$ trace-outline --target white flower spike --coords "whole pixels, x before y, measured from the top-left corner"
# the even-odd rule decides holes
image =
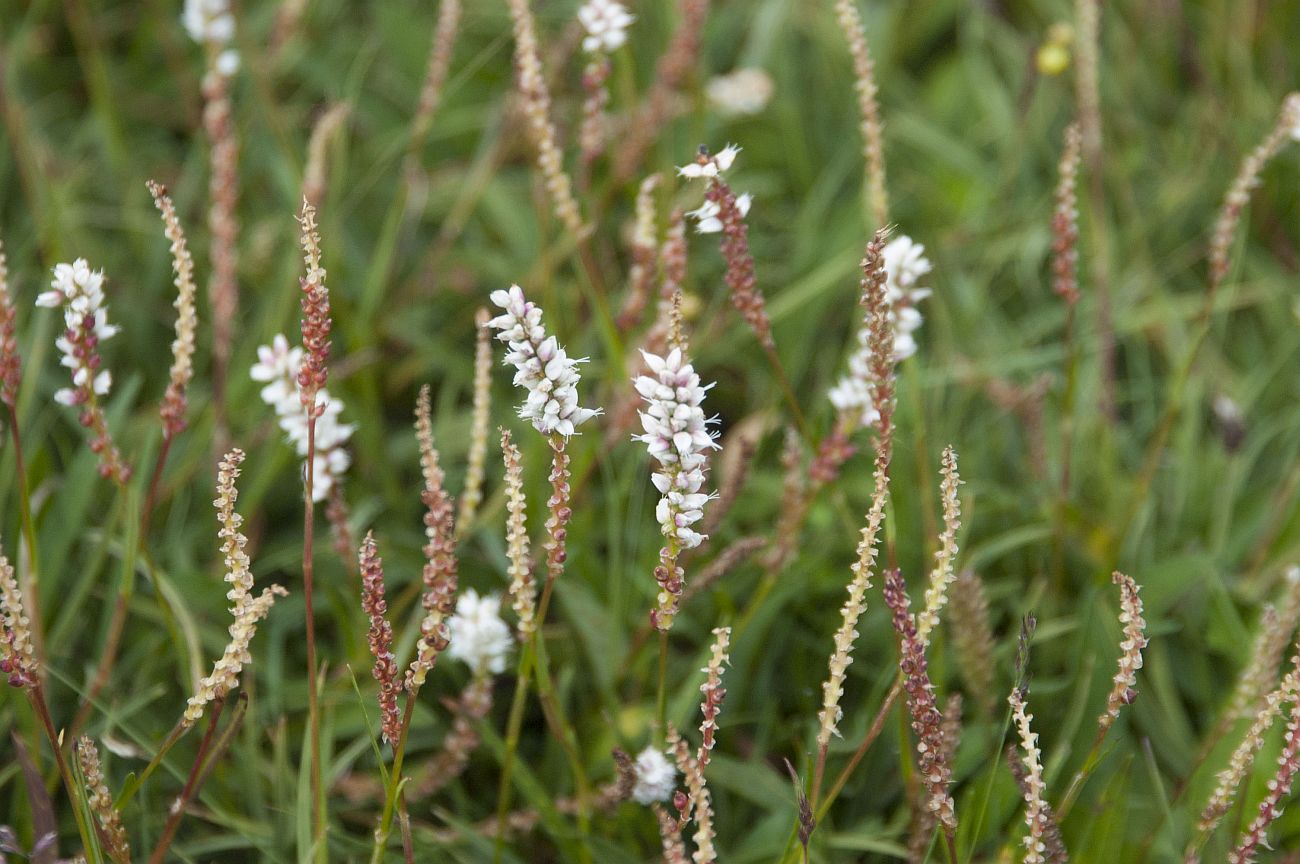
[[[576,386],[581,379],[576,366],[587,358],[570,358],[554,337],[548,336],[541,322],[542,310],[526,298],[518,285],[512,285],[510,289],[491,292],[490,300],[505,312],[489,321],[487,326],[499,331],[497,338],[509,347],[503,362],[516,368],[514,384],[526,390],[525,402],[519,407],[519,417],[530,421],[537,430],[546,436],[557,434],[565,438],[575,434],[577,427],[601,412],[579,406]]]
[[[447,652],[450,657],[464,661],[477,675],[486,672],[497,674],[504,671],[513,641],[511,630],[500,617],[500,597],[496,595],[480,596],[474,589],[467,589],[458,597],[455,612],[448,621],[450,640]]]
[[[648,746],[638,756],[635,763],[636,781],[632,794],[633,800],[645,805],[668,801],[675,790],[677,774],[676,770],[663,753],[652,746]]]
[[[635,379],[635,387],[647,405],[640,413],[644,433],[633,438],[646,444],[650,455],[659,463],[661,471],[652,474],[652,481],[662,496],[655,511],[665,537],[675,538],[681,549],[699,546],[705,537],[690,527],[702,519],[702,508],[711,496],[703,491],[709,450],[719,449],[701,406],[706,392],[712,385],[704,386],[680,348],[673,348],[665,358],[642,351],[649,373]]]
[[[635,19],[622,4],[613,0],[589,0],[578,9],[577,17],[587,33],[581,46],[589,53],[608,52],[616,50],[627,41],[627,29]]]

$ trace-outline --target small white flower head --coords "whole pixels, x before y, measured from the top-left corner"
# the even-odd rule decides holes
[[[472,589],[467,589],[458,596],[455,612],[448,621],[450,643],[447,652],[450,657],[464,661],[477,675],[486,672],[495,674],[503,672],[513,643],[511,631],[500,616],[500,597],[496,595],[481,596]]]
[[[182,16],[182,24],[193,40],[201,44],[211,44],[217,46],[224,46],[234,38],[235,22],[230,7],[229,0],[185,0]]]
[[[252,380],[267,383],[259,393],[263,401],[274,408],[281,429],[299,457],[305,459],[308,449],[308,418],[302,406],[297,379],[302,364],[303,352],[300,346],[291,347],[284,334],[276,334],[271,344],[258,347],[258,361],[249,369]],[[342,478],[350,466],[350,455],[344,447],[356,428],[353,424],[340,423],[340,416],[345,406],[341,400],[330,395],[326,388],[317,391],[316,402],[323,410],[316,419],[315,434],[315,457],[313,461],[313,499],[320,502],[327,497],[335,482]]]
[[[635,763],[636,781],[632,794],[633,800],[646,805],[670,800],[675,788],[677,775],[676,769],[663,753],[652,746],[647,746],[638,756]]]
[[[702,146],[695,161],[689,164],[678,168],[678,175],[687,179],[713,178],[728,170],[734,162],[741,148],[733,144],[728,144],[716,154],[710,156],[706,147]]]
[[[262,389],[260,394],[263,401],[277,407],[281,402],[298,401],[295,379],[301,365],[302,349],[296,345],[291,348],[285,334],[275,334],[271,345],[260,346],[257,350],[258,362],[250,369],[250,376],[254,381],[267,382],[267,386]]]
[[[1289,121],[1289,133],[1291,138],[1300,142],[1300,92],[1293,92],[1286,97],[1284,104],[1284,111]]]
[[[97,344],[119,333],[119,328],[108,323],[102,272],[90,270],[87,260],[78,258],[72,264],[62,263],[55,265],[50,290],[38,294],[35,303],[38,307],[55,308],[63,306],[65,330],[54,342],[62,354],[61,365],[71,370],[73,387],[59,389],[54,395],[56,402],[69,406],[79,405],[89,399],[88,390],[101,397],[109,392],[112,380],[109,370],[99,368]]]
[[[240,56],[237,50],[231,49],[226,49],[217,56],[215,63],[215,69],[223,77],[229,78],[235,75],[239,68],[240,64]]]
[[[576,433],[576,427],[599,414],[599,410],[579,407],[576,386],[581,379],[576,366],[587,358],[570,358],[554,337],[548,337],[541,323],[542,311],[537,305],[527,300],[518,284],[509,289],[491,292],[490,300],[505,312],[487,322],[489,327],[499,331],[497,338],[509,346],[503,362],[516,368],[513,384],[524,389],[526,396],[518,416],[529,421],[544,435],[557,434],[566,438]]]
[[[702,234],[719,233],[723,227],[720,218],[720,205],[716,202],[706,199],[700,207],[693,211],[688,211],[685,215],[696,220],[696,232]],[[744,193],[736,197],[736,207],[742,217],[747,215],[751,207],[753,198],[750,193]]]
[[[706,392],[712,385],[702,386],[698,375],[678,347],[664,357],[642,351],[649,373],[635,379],[636,389],[647,405],[640,415],[644,432],[633,439],[646,444],[651,457],[659,463],[661,471],[652,474],[652,481],[662,497],[655,511],[664,536],[675,538],[681,548],[688,549],[699,545],[705,537],[690,527],[703,517],[702,507],[712,497],[703,491],[708,451],[719,448],[701,406]]]
[[[589,0],[578,8],[578,19],[587,33],[582,44],[583,50],[591,53],[615,51],[625,43],[627,38],[627,29],[635,19],[622,4],[613,0]]]
[[[722,114],[728,116],[755,115],[761,112],[770,101],[774,90],[773,80],[764,70],[757,68],[741,68],[726,75],[715,77],[708,82],[706,89],[708,99]]]

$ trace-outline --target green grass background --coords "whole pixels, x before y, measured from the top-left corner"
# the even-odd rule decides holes
[[[1151,642],[1135,705],[1123,714],[1064,834],[1076,861],[1130,861],[1150,841],[1152,861],[1176,860],[1213,774],[1202,768],[1184,801],[1171,801],[1246,658],[1258,610],[1297,553],[1297,305],[1300,144],[1287,148],[1264,173],[1233,247],[1233,265],[1149,494],[1135,500],[1142,459],[1203,302],[1209,229],[1241,157],[1271,129],[1282,97],[1300,82],[1300,5],[1256,2],[1109,2],[1103,12],[1101,83],[1105,141],[1104,210],[1084,208],[1075,478],[1064,520],[1055,520],[1065,310],[1049,287],[1050,211],[1062,130],[1074,114],[1073,74],[1038,76],[1032,54],[1070,5],[1059,2],[871,2],[862,6],[881,90],[892,217],[934,260],[919,354],[903,366],[889,537],[916,597],[934,548],[939,451],[950,442],[960,453],[965,517],[960,564],[980,571],[994,602],[999,688],[1008,689],[1019,616],[1036,613],[1030,697],[1056,798],[1084,756],[1113,671],[1119,634],[1109,570],[1119,566],[1143,584]],[[232,438],[250,453],[240,488],[258,576],[290,587],[254,641],[249,717],[173,847],[180,860],[296,860],[305,700],[300,559],[301,497],[294,459],[244,371],[274,332],[295,333],[299,264],[295,220],[310,124],[327,105],[347,101],[352,115],[332,145],[320,223],[336,321],[331,386],[358,427],[347,489],[356,527],[376,529],[394,595],[419,579],[421,524],[411,406],[420,383],[433,385],[436,432],[453,491],[460,488],[468,437],[474,312],[490,290],[520,281],[584,367],[584,403],[610,406],[628,387],[623,358],[584,310],[582,280],[531,167],[531,150],[510,107],[512,39],[504,2],[467,3],[449,82],[414,182],[401,169],[437,7],[432,2],[311,0],[301,26],[275,60],[265,53],[276,4],[241,3],[234,102],[240,146],[240,315],[230,388]],[[0,1],[0,226],[18,302],[25,377],[19,412],[35,497],[56,721],[68,722],[104,639],[113,593],[132,566],[112,487],[99,479],[75,418],[50,398],[62,378],[52,346],[56,315],[30,307],[54,263],[80,256],[107,272],[110,314],[124,329],[104,350],[117,382],[108,403],[116,436],[142,475],[151,464],[173,320],[170,257],[143,181],[152,176],[172,189],[205,285],[207,146],[199,125],[201,60],[171,2]],[[850,61],[829,2],[734,0],[714,4],[683,114],[660,132],[649,161],[661,171],[686,162],[698,143],[743,145],[732,184],[756,195],[749,232],[779,351],[814,427],[830,428],[826,394],[851,344],[867,207]],[[724,862],[777,861],[796,814],[782,756],[806,773],[828,653],[870,484],[870,459],[859,454],[812,513],[798,553],[734,647],[711,783]],[[568,563],[547,632],[552,668],[592,777],[610,776],[610,747],[642,748],[654,708],[654,656],[627,652],[652,600],[657,541],[646,455],[630,440],[606,450],[599,428],[573,441],[578,487]],[[158,572],[137,574],[123,655],[89,732],[155,748],[225,641],[226,612],[214,523],[205,294],[201,293],[200,372],[191,391],[191,427],[174,446],[149,544]],[[703,303],[691,326],[695,355],[724,431],[755,421],[769,429],[743,496],[712,543],[773,530],[778,514],[780,429],[789,419],[761,350],[727,303],[715,241],[692,237],[689,287]],[[356,586],[323,541],[317,565],[330,778],[375,770],[365,716],[376,716]],[[907,840],[898,722],[891,722],[814,838],[814,861],[889,860]],[[996,763],[1002,712],[968,722],[956,765],[962,860],[994,860],[1021,832],[1010,775]],[[761,577],[751,564],[687,606],[672,635],[670,715],[687,729],[697,725],[698,670],[713,626],[737,618]],[[574,822],[554,818],[513,847],[519,860],[649,861],[658,844],[649,811],[627,804],[581,837]],[[893,635],[875,589],[847,682],[844,754],[858,741],[897,669]],[[499,750],[488,740],[464,777],[432,801],[410,803],[420,845],[433,849],[423,825],[471,823],[494,812]],[[613,111],[635,104],[677,19],[673,3],[638,2],[630,46],[614,56]],[[462,585],[501,591],[505,567],[499,459],[492,445],[484,515],[461,546]],[[1107,237],[1118,356],[1117,421],[1100,417],[1092,235],[1099,224]],[[544,808],[573,784],[562,752],[530,704],[515,800]],[[751,64],[773,75],[776,97],[759,117],[721,121],[701,95],[708,76]],[[194,751],[187,740],[123,814],[139,850],[152,846]],[[625,285],[625,231],[636,184],[613,188],[599,170],[596,188],[612,202],[597,231],[600,267],[616,304]],[[512,426],[524,448],[533,527],[541,527],[547,452],[512,415],[508,374],[495,367],[493,422]],[[467,673],[445,661],[420,701],[410,758],[435,749],[449,721],[436,696],[455,694]],[[373,809],[333,798],[333,859],[366,855]],[[989,399],[990,380],[1025,386],[1047,382],[1041,430]],[[8,736],[0,745],[0,822],[29,825],[27,800]],[[19,540],[14,462],[7,443],[0,461],[0,530],[11,554]],[[1222,392],[1242,406],[1247,433],[1241,449],[1229,453],[1210,418],[1210,401]],[[572,141],[579,62],[553,71],[561,126]],[[572,2],[536,2],[544,48],[555,45],[575,10]],[[941,693],[960,686],[947,633],[939,635],[932,667]],[[0,728],[35,731],[25,701],[0,695]],[[481,840],[431,850],[429,860],[485,860]],[[1300,835],[1300,817],[1288,811],[1274,831],[1279,850]],[[1028,457],[1034,435],[1045,435],[1049,475],[1037,476]],[[512,674],[503,675],[489,728],[501,732]],[[660,199],[695,207],[701,190],[681,183]],[[109,756],[112,787],[141,764]],[[1219,854],[1245,810],[1233,812],[1208,854]],[[416,638],[414,614],[398,614],[402,647]]]

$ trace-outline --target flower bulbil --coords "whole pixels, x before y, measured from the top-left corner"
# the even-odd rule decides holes
[[[401,686],[392,649],[393,634],[391,625],[385,617],[387,609],[382,558],[379,557],[372,531],[366,537],[360,549],[359,558],[363,610],[369,618],[368,645],[374,661],[371,674],[379,683],[379,698],[382,736],[391,744],[396,744],[400,736],[401,719],[397,699]]]
[[[9,684],[15,687],[28,688],[36,686],[39,680],[32,638],[30,621],[25,611],[21,592],[12,566],[7,558],[0,552],[0,625],[0,672],[8,677]]]
[[[108,394],[112,381],[111,372],[102,368],[102,359],[98,351],[99,343],[117,334],[119,328],[108,323],[102,271],[92,271],[86,260],[78,258],[72,264],[62,263],[55,266],[50,290],[37,296],[36,306],[52,308],[62,306],[66,330],[55,341],[63,356],[61,364],[71,370],[73,387],[57,390],[54,399],[62,404],[81,408],[80,422],[95,434],[90,447],[99,457],[101,475],[124,485],[131,473],[110,436],[99,398]]]
[[[163,218],[165,235],[169,241],[175,275],[174,284],[178,292],[174,305],[177,311],[174,340],[172,344],[173,360],[169,375],[169,381],[160,412],[165,435],[172,438],[185,427],[186,390],[193,375],[193,360],[197,322],[195,303],[196,288],[193,277],[193,261],[187,246],[187,242],[173,203],[164,186],[151,180],[147,184],[156,206]]]
[[[512,285],[509,290],[496,290],[490,296],[491,301],[505,311],[488,322],[488,326],[499,331],[497,338],[509,346],[504,362],[515,368],[514,384],[525,389],[526,397],[518,416],[529,421],[544,435],[557,435],[566,438],[574,434],[578,426],[597,415],[600,411],[579,407],[576,386],[580,379],[576,366],[586,360],[570,358],[554,337],[548,336],[541,322],[542,309],[526,299],[519,285]]]

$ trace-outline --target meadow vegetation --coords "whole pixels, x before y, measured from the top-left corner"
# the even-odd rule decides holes
[[[1300,758],[1300,418],[1293,365],[1300,354],[1300,3],[759,0],[425,2],[0,0],[0,672],[0,861],[136,861],[1023,862],[1300,861],[1300,815],[1287,807]]]

